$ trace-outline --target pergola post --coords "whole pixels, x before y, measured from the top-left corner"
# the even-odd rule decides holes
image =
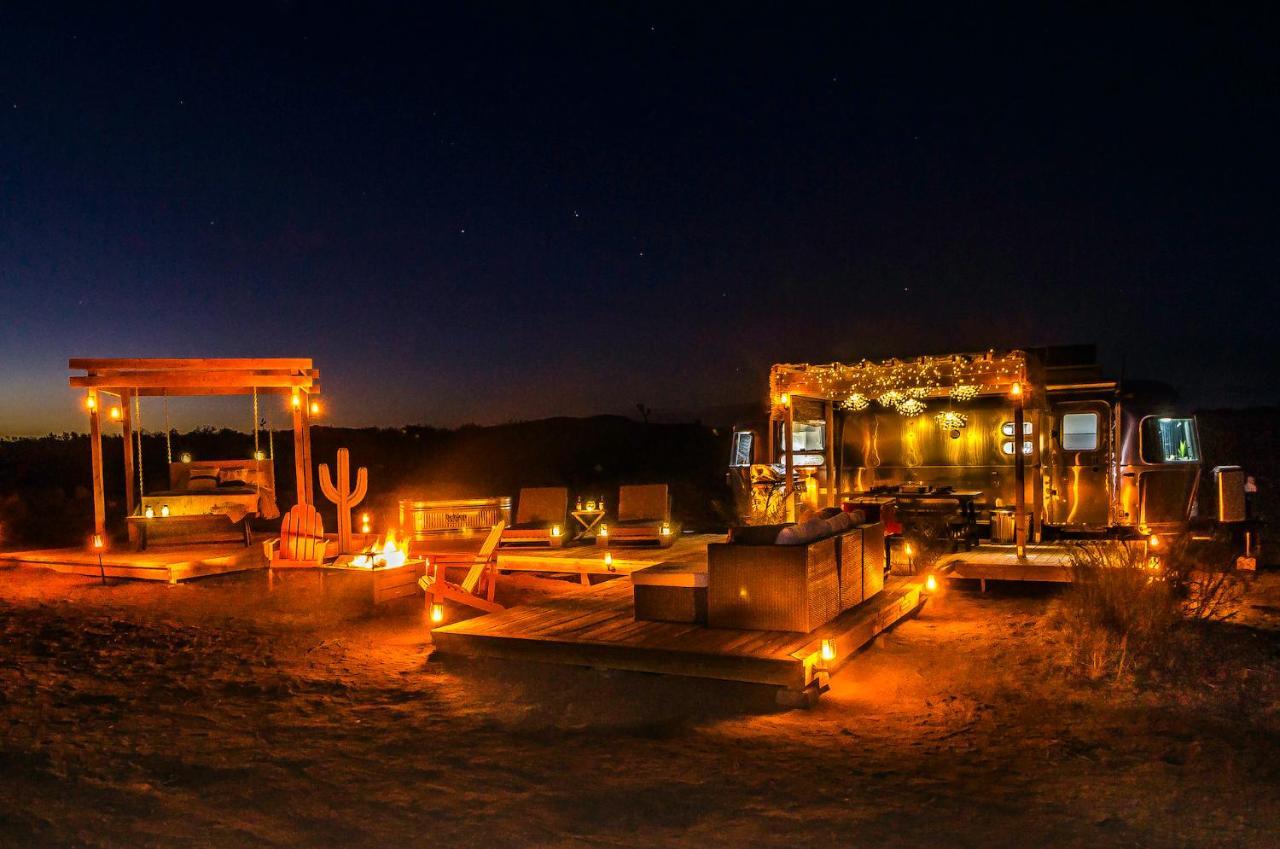
[[[127,390],[121,392],[121,429],[123,445],[123,464],[125,483],[125,500],[126,516],[133,515],[137,505],[135,491],[134,451],[132,421],[132,400],[131,393]]]
[[[301,393],[294,393],[291,398],[292,427],[297,504],[311,504],[308,494],[310,476],[306,461],[307,453],[304,443],[304,424]]]
[[[314,479],[311,446],[311,436],[310,429],[311,423],[310,402],[310,395],[304,396],[304,402],[301,410],[302,426],[302,440],[304,455],[304,463],[306,498],[307,504],[314,504]]]
[[[105,540],[105,510],[101,437],[99,396],[96,390],[90,390],[88,394],[93,497],[94,501],[94,532]]]

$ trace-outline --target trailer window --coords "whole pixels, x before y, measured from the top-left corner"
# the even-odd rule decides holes
[[[1007,440],[1002,443],[1001,449],[1003,454],[1011,457],[1014,453],[1014,440]],[[1031,440],[1024,440],[1023,445],[1023,455],[1030,456],[1033,452],[1033,444]]]
[[[754,433],[750,431],[740,431],[733,434],[732,466],[740,467],[751,466],[753,454]]]
[[[1141,452],[1144,462],[1151,463],[1167,463],[1200,462],[1198,441],[1194,420],[1189,418],[1148,417],[1142,421]]]
[[[1011,421],[1002,422],[1001,433],[1007,437],[1013,437],[1015,429],[1015,423]],[[1023,430],[1024,436],[1032,434],[1033,430],[1033,425],[1031,421],[1024,420],[1023,425]],[[1011,451],[1007,453],[1013,453]]]
[[[1067,451],[1092,451],[1098,448],[1099,416],[1093,412],[1085,413],[1070,413],[1062,416],[1061,425],[1061,440],[1062,448]]]

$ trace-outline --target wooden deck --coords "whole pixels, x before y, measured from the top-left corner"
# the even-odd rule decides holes
[[[825,678],[877,635],[920,607],[924,577],[894,578],[884,591],[810,634],[719,629],[697,625],[634,620],[631,581],[624,578],[435,629],[432,634],[437,651],[446,656],[489,657],[598,667],[774,685],[791,694],[815,693],[825,685]],[[823,664],[820,645],[825,638],[836,641],[837,659]]]
[[[262,568],[267,565],[260,545],[255,544],[248,547],[241,545],[217,545],[166,549],[158,547],[140,552],[121,550],[106,551],[102,556],[101,572],[97,553],[85,548],[71,548],[0,552],[0,566],[42,567],[58,572],[99,577],[103,572],[107,578],[149,580],[176,583],[196,578]]]
[[[937,561],[936,568],[940,574],[952,578],[975,579],[981,581],[985,590],[985,582],[990,580],[1068,583],[1074,580],[1068,550],[1062,545],[1045,544],[1028,546],[1025,558],[1017,558],[1014,546],[985,544],[968,551],[945,555]]]

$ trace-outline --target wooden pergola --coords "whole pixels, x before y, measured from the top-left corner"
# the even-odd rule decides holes
[[[114,395],[120,399],[119,416],[124,446],[124,469],[127,515],[138,507],[139,493],[135,492],[133,430],[131,404],[135,398],[146,396],[176,397],[230,395],[286,395],[294,397],[291,407],[298,503],[313,502],[312,465],[310,442],[311,407],[320,393],[319,373],[309,358],[71,358],[68,369],[85,373],[70,376],[70,387],[87,390],[86,402],[90,423],[95,534],[105,536],[105,509],[100,419],[103,412],[102,395]]]

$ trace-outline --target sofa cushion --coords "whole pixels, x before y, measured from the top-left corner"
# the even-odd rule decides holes
[[[776,545],[803,545],[812,543],[830,535],[830,529],[825,521],[816,517],[805,522],[789,526],[780,531],[776,539]]]
[[[847,513],[841,511],[836,514],[824,520],[824,522],[827,526],[830,534],[838,534],[848,530],[856,525],[853,516]]]

